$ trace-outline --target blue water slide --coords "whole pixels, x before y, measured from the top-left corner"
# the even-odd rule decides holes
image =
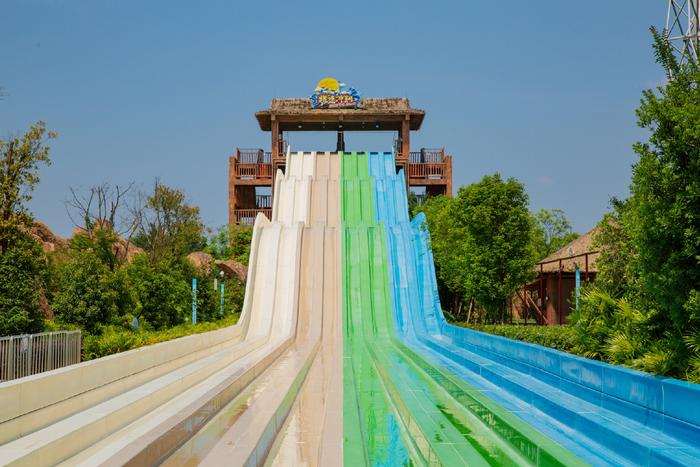
[[[388,246],[390,286],[397,332],[410,347],[448,369],[477,390],[481,391],[543,433],[593,465],[700,465],[700,386],[668,378],[655,377],[632,370],[578,357],[551,349],[450,325],[443,316],[438,295],[434,263],[429,244],[429,235],[423,214],[409,221],[404,173],[396,172],[393,152],[370,154],[370,174],[375,180],[375,210],[377,221],[385,224]]]

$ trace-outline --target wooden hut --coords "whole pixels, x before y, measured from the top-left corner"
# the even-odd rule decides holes
[[[581,285],[594,281],[597,273],[596,261],[599,256],[599,252],[593,249],[593,238],[598,231],[597,227],[590,231],[545,258],[536,265],[537,279],[526,285],[518,293],[518,300],[514,301],[515,306],[514,313],[525,319],[526,325],[528,321],[546,325],[565,324],[570,313],[575,309],[576,275],[577,268]]]

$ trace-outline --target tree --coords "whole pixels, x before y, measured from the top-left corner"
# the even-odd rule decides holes
[[[630,260],[636,256],[631,243],[630,235],[624,224],[624,217],[629,205],[626,201],[613,198],[611,202],[613,210],[605,215],[598,224],[596,233],[592,240],[594,249],[600,251],[600,255],[596,262],[598,270],[595,280],[595,287],[614,298],[620,298],[632,294],[636,288],[634,276],[630,269]]]
[[[71,246],[78,250],[93,250],[113,272],[117,266],[127,255],[132,236],[138,226],[140,218],[133,213],[139,212],[138,208],[125,208],[125,198],[133,188],[133,183],[123,186],[106,183],[90,187],[84,194],[74,188],[70,188],[71,197],[65,203],[70,218],[78,229],[78,233],[71,241]],[[120,235],[125,237],[123,258],[114,244],[120,241]]]
[[[601,257],[596,261],[601,271],[592,294],[584,294],[580,311],[575,314],[576,329],[583,347],[600,354],[601,358],[647,371],[700,380],[700,208],[700,76],[700,67],[692,62],[685,65],[678,64],[667,38],[652,28],[657,61],[663,66],[669,80],[665,85],[644,92],[637,114],[639,127],[650,130],[649,141],[636,143],[633,148],[639,158],[633,165],[629,199],[622,201],[613,200],[614,211],[604,219],[595,242],[603,246]],[[610,331],[610,322],[615,322],[614,332]],[[591,342],[591,336],[599,336]]]
[[[38,172],[40,164],[50,165],[49,153],[50,147],[47,142],[57,136],[55,132],[47,131],[44,121],[38,121],[23,135],[19,137],[12,137],[5,141],[0,139],[0,254],[4,254],[10,246],[12,240],[23,228],[29,226],[32,220],[26,208],[26,203],[31,200],[31,194],[39,180]]]
[[[229,241],[230,241],[231,255],[230,257],[237,262],[246,266],[248,265],[253,233],[253,226],[237,225],[231,226]]]
[[[210,254],[214,259],[223,260],[231,258],[232,252],[230,241],[229,229],[228,225],[223,225],[214,233],[212,233],[208,240],[207,245],[204,249],[205,252]]]
[[[78,251],[73,253],[72,258],[67,262],[58,266],[57,290],[54,295],[53,306],[56,318],[66,323],[77,324],[91,333],[99,333],[101,327],[111,323],[118,317],[131,311],[134,305],[131,291],[123,268],[113,271],[92,251]]]
[[[557,251],[580,236],[574,232],[564,212],[560,209],[551,209],[553,210],[540,209],[534,216],[535,222],[534,226],[535,230],[534,235],[534,247],[538,257],[540,260]]]
[[[700,291],[700,171],[700,67],[693,62],[680,67],[671,51],[668,41],[652,29],[657,59],[673,78],[664,86],[644,91],[640,107],[637,111],[639,127],[651,130],[648,142],[634,144],[634,149],[640,159],[634,165],[625,223],[636,255],[631,266],[637,273],[646,298],[661,309],[676,333],[689,326],[700,326],[700,310],[694,310],[690,301],[691,295]]]
[[[40,308],[41,291],[44,287],[46,267],[45,258],[40,247],[32,238],[25,234],[16,236],[10,246],[0,257],[0,336],[39,332],[43,329],[43,314]]]
[[[436,273],[440,284],[444,286],[449,293],[452,303],[452,310],[457,320],[463,317],[464,303],[468,298],[466,288],[468,269],[466,261],[466,250],[468,246],[468,239],[465,227],[459,223],[455,212],[456,206],[456,199],[439,196],[427,199],[425,203],[418,208],[426,215],[430,236],[430,244],[436,267]]]
[[[136,256],[133,261],[128,267],[129,282],[133,288],[137,304],[133,315],[143,319],[157,329],[174,326],[184,322],[191,308],[191,295],[188,277],[177,269],[166,268],[161,265],[152,266],[146,255],[142,254]]]
[[[156,180],[153,193],[147,197],[144,207],[137,215],[138,223],[138,228],[133,240],[135,244],[145,249],[153,263],[162,261],[171,262],[176,262],[181,258],[191,252],[204,248],[206,241],[203,236],[204,228],[199,215],[199,208],[191,206],[185,202],[185,196],[182,191],[168,187]]]
[[[528,208],[528,197],[521,183],[512,178],[505,181],[497,174],[486,176],[478,183],[460,188],[454,212],[456,222],[464,228],[467,245],[464,250],[466,269],[465,287],[467,296],[473,296],[486,309],[488,321],[503,321],[508,299],[525,283],[534,275],[535,256],[532,247],[532,218]]]

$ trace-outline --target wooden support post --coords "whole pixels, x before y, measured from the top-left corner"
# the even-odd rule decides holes
[[[232,155],[229,158],[229,179],[228,177],[229,201],[228,205],[229,211],[229,231],[235,223],[236,196],[235,189],[235,167],[236,161]],[[238,147],[236,150],[236,159],[238,156]]]
[[[279,121],[276,119],[274,113],[271,117],[271,161],[272,165],[271,184],[271,189],[272,199],[274,203],[275,189],[275,184],[276,170],[278,159],[281,157],[280,152],[280,142]]]
[[[279,129],[279,120],[278,122],[273,114],[271,117],[271,154],[273,162],[274,163],[276,159],[280,157],[279,150],[279,142],[280,138]]]
[[[409,159],[410,155],[410,116],[407,114],[402,122],[401,129],[401,146],[402,158]]]
[[[558,286],[558,307],[557,312],[559,316],[559,324],[563,324],[563,304],[562,281],[562,262],[560,258],[559,263]]]
[[[545,292],[544,281],[543,266],[544,265],[540,264],[540,308],[546,312],[545,295],[544,297]]]

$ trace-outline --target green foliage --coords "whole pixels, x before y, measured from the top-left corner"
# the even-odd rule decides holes
[[[634,253],[630,266],[632,273],[637,277],[647,306],[661,309],[668,326],[677,331],[684,328],[700,326],[700,316],[689,314],[686,306],[692,294],[700,290],[700,167],[700,68],[694,64],[677,68],[667,56],[668,43],[657,38],[656,48],[657,56],[673,77],[665,86],[645,91],[640,107],[637,112],[639,126],[652,131],[647,143],[638,143],[633,147],[640,159],[633,166],[631,193],[622,221],[630,238]]]
[[[211,255],[214,259],[221,260],[231,259],[232,253],[232,249],[229,240],[229,229],[228,225],[219,226],[219,229],[209,237],[207,245],[204,249],[205,252]]]
[[[457,199],[440,196],[427,199],[418,209],[424,213],[426,217],[430,234],[430,244],[435,263],[437,276],[441,285],[445,287],[451,296],[453,303],[452,309],[459,317],[462,313],[463,303],[468,298],[466,288],[468,269],[465,252],[468,247],[468,240],[465,226],[457,222],[455,214]]]
[[[532,248],[531,234],[532,230],[531,215],[528,209],[528,198],[522,184],[513,178],[504,181],[499,174],[485,176],[482,181],[460,189],[456,202],[454,211],[455,221],[462,226],[466,235],[467,246],[464,251],[464,262],[467,267],[465,289],[468,296],[473,296],[486,309],[486,319],[492,322],[502,320],[507,306],[506,302],[520,287],[534,276],[535,257]]]
[[[26,235],[14,236],[13,241],[8,249],[0,255],[0,336],[14,335],[18,334],[40,332],[43,327],[43,316],[40,306],[40,299],[45,280],[46,261],[40,247],[33,239]]]
[[[593,248],[601,253],[596,262],[598,270],[595,281],[598,288],[617,298],[628,295],[634,291],[634,277],[629,268],[630,261],[635,255],[629,234],[623,223],[623,217],[626,206],[626,202],[613,199],[612,202],[614,210],[604,216],[598,225],[598,229],[593,239]]]
[[[113,272],[120,262],[120,260],[113,245],[118,241],[118,235],[110,228],[104,227],[94,229],[89,236],[86,232],[80,232],[73,236],[70,241],[70,246],[73,251],[90,251],[104,264]]]
[[[684,336],[671,332],[659,321],[659,310],[637,308],[625,298],[617,299],[596,287],[582,293],[579,310],[572,314],[572,321],[576,334],[576,343],[574,351],[586,357],[603,360],[611,363],[624,365],[640,370],[656,374],[667,374],[685,379],[690,377],[687,371],[689,357],[700,355],[693,345],[695,335]]]
[[[134,331],[130,329],[114,325],[105,327],[101,334],[88,334],[83,341],[83,360],[89,360],[137,348],[162,342],[189,335],[211,331],[236,324],[239,315],[234,314],[218,321],[193,324],[184,324],[160,331],[141,329]]]
[[[156,181],[154,187],[153,193],[148,196],[143,211],[139,216],[140,220],[139,228],[133,238],[134,243],[145,250],[153,264],[164,262],[177,262],[189,253],[203,249],[207,240],[203,237],[204,227],[200,219],[199,208],[186,204],[184,192],[171,188]]]
[[[128,278],[123,269],[112,271],[90,250],[75,252],[69,261],[57,267],[56,290],[54,295],[53,306],[56,317],[63,322],[76,324],[92,333],[97,333],[101,325],[107,324],[119,316],[129,312],[133,309],[133,297],[128,284]]]
[[[214,259],[221,260],[225,260],[232,259],[236,262],[248,266],[253,230],[253,226],[237,225],[232,226],[222,225],[214,234],[210,236],[204,251],[210,254]]]
[[[541,260],[546,257],[562,248],[580,236],[573,231],[571,225],[564,212],[560,209],[551,209],[553,210],[540,209],[534,216],[534,230],[533,240],[537,258]]]
[[[231,254],[230,258],[243,265],[247,266],[249,260],[253,231],[253,226],[235,225],[231,227],[230,234],[230,244]]]
[[[224,305],[224,315],[228,315],[242,312],[242,307],[244,302],[245,292],[245,283],[234,277],[226,280],[225,282]]]
[[[572,327],[567,325],[557,326],[533,326],[511,325],[491,325],[458,323],[454,323],[460,326],[467,327],[472,329],[513,339],[532,343],[568,352],[575,352],[576,348],[576,332]]]
[[[600,271],[593,288],[583,295],[580,309],[573,316],[577,333],[577,350],[585,355],[653,373],[700,381],[700,354],[697,347],[700,324],[700,165],[700,69],[695,63],[679,66],[666,39],[653,30],[656,57],[671,79],[663,86],[645,91],[637,113],[639,127],[651,130],[649,141],[633,145],[639,159],[634,165],[629,199],[623,201],[613,200],[614,211],[603,219],[593,244],[603,252],[596,262]]]
[[[26,203],[31,200],[31,194],[39,180],[38,172],[40,163],[50,164],[48,140],[55,138],[57,133],[47,131],[44,121],[39,121],[26,133],[18,138],[11,138],[7,141],[0,139],[0,254],[4,253],[10,246],[12,239],[21,234],[21,227],[28,227],[31,223],[31,218],[26,208]]]
[[[197,277],[197,322],[213,321],[220,318],[220,289],[214,290],[214,279],[212,275],[208,276],[198,272]]]
[[[140,321],[144,320],[156,329],[160,329],[184,323],[191,308],[191,292],[188,277],[181,271],[159,265],[153,266],[148,260],[146,255],[142,254],[136,256],[126,270],[136,301],[136,306],[133,313]]]
[[[449,292],[453,299],[452,311],[457,319],[470,318],[465,303],[475,299],[478,303],[477,309],[483,310],[482,317],[491,322],[502,321],[507,306],[506,302],[520,286],[534,275],[535,256],[532,242],[533,220],[527,206],[528,200],[523,185],[514,179],[504,181],[499,174],[486,176],[479,182],[460,189],[457,198],[436,197],[428,198],[419,210],[425,213],[430,231],[431,245],[439,281]]]

